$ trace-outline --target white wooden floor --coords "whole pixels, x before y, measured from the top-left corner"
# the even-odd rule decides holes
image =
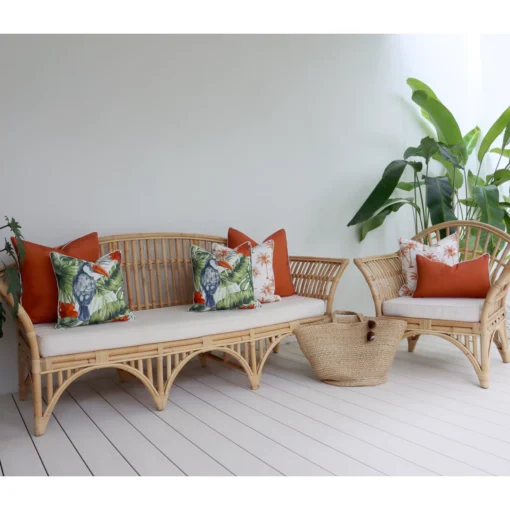
[[[75,383],[59,403],[45,435],[38,438],[32,436],[32,409],[29,401],[21,402],[16,395],[0,396],[0,475],[402,475],[510,475],[510,365],[503,365],[494,350],[490,390],[482,390],[467,358],[444,340],[427,337],[421,339],[414,354],[406,353],[406,344],[402,343],[390,374],[390,381],[380,387],[342,388],[317,382],[296,343],[283,345],[280,354],[270,356],[259,391],[250,391],[245,375],[212,362],[206,370],[193,363],[184,370],[170,394],[170,401],[165,411],[155,411],[148,393],[139,383],[119,384],[114,376]]]

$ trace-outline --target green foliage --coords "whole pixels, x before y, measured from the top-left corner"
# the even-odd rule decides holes
[[[410,199],[390,199],[385,204],[377,213],[368,220],[359,225],[359,235],[360,241],[363,241],[366,236],[370,231],[375,229],[382,225],[388,215],[393,212],[397,212],[403,205],[410,205],[419,211],[419,207]]]
[[[425,177],[426,195],[426,202],[432,223],[436,224],[457,219],[453,211],[453,200],[454,192],[447,177]]]
[[[9,228],[17,241],[18,254],[17,255],[11,243],[6,239],[4,249],[0,250],[0,253],[5,252],[13,259],[13,265],[4,266],[3,276],[4,280],[7,285],[7,292],[13,296],[14,305],[13,308],[13,318],[17,317],[22,294],[22,288],[19,268],[20,264],[23,260],[25,253],[23,238],[21,231],[21,225],[13,218],[9,219],[6,215],[6,224],[0,227],[0,230]],[[0,338],[3,338],[3,328],[6,318],[5,306],[0,302]]]
[[[481,142],[480,147],[478,153],[478,161],[481,163],[486,154],[489,150],[494,142],[503,131],[506,130],[506,133],[510,133],[508,126],[510,122],[510,106],[503,113],[495,122],[491,127]],[[508,142],[508,138],[506,138],[506,144],[504,140],[501,150],[504,150]]]
[[[347,225],[350,226],[361,223],[371,218],[374,213],[382,207],[394,191],[408,163],[406,160],[396,160],[389,164],[384,171],[381,179],[365,202]]]
[[[488,224],[505,231],[504,216],[505,212],[499,205],[499,191],[497,187],[493,185],[481,186],[476,185],[472,187],[473,198],[479,207],[480,213],[480,221]]]
[[[483,138],[478,151],[479,167],[475,173],[466,168],[470,157],[475,150],[481,136],[481,130],[477,125],[463,136],[456,119],[428,85],[414,78],[406,80],[412,91],[412,99],[421,109],[422,116],[435,128],[437,139],[428,136],[423,138],[418,146],[407,147],[403,160],[393,161],[385,170],[379,182],[347,226],[358,225],[360,240],[364,239],[368,233],[382,225],[388,216],[408,204],[412,206],[416,233],[432,224],[455,219],[479,220],[510,232],[510,214],[507,210],[510,204],[505,199],[500,202],[498,186],[510,182],[510,149],[505,149],[510,143],[510,106],[497,120]],[[480,176],[481,162],[488,150],[500,156],[500,161],[504,157],[509,160],[505,167],[498,169],[484,178]],[[404,180],[404,170],[409,164],[414,170],[413,180]],[[439,163],[442,168],[439,173],[428,165]],[[502,141],[499,147],[491,147],[501,134]],[[400,196],[393,195],[396,189]],[[402,197],[402,192],[409,194]]]

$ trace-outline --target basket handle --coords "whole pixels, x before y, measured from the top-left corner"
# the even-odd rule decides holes
[[[335,323],[337,322],[337,315],[351,316],[353,315],[357,316],[360,322],[363,322],[364,318],[364,315],[360,313],[355,312],[346,310],[336,310],[332,312],[332,322]]]

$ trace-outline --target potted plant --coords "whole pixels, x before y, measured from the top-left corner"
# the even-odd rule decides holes
[[[477,220],[510,232],[510,198],[502,194],[499,187],[510,180],[510,149],[505,148],[510,144],[510,107],[497,119],[482,140],[478,150],[475,171],[468,168],[470,157],[478,143],[481,132],[479,127],[475,127],[463,136],[455,117],[439,99],[429,86],[417,79],[410,78],[406,81],[412,90],[412,100],[420,107],[421,115],[435,129],[436,137],[425,136],[417,147],[410,147],[405,150],[402,159],[393,161],[386,167],[379,182],[347,226],[357,225],[361,242],[370,231],[382,225],[388,215],[407,205],[413,209],[414,225],[416,233],[432,225],[455,219]],[[489,152],[500,155],[493,173],[481,176],[482,163]],[[404,180],[404,172],[409,166],[412,170],[412,179]],[[439,162],[440,170],[433,171],[432,162]],[[498,146],[494,146],[496,139],[503,133],[502,141]]]
[[[4,264],[3,275],[3,280],[7,286],[7,292],[13,295],[14,301],[13,316],[17,317],[19,305],[21,300],[22,290],[20,275],[20,265],[24,258],[25,252],[20,224],[13,218],[5,217],[6,224],[0,227],[0,230],[9,229],[17,241],[17,250],[15,250],[11,243],[6,238],[4,248],[0,250],[0,253],[6,252],[13,260],[13,264],[9,265]],[[6,318],[6,313],[2,301],[0,301],[0,338],[3,338],[3,328]]]

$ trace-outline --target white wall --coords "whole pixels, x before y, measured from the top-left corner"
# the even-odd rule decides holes
[[[259,239],[281,227],[287,228],[291,253],[350,258],[395,250],[398,236],[413,234],[410,214],[399,214],[359,245],[355,230],[345,226],[375,184],[388,161],[401,157],[406,146],[418,144],[423,132],[404,80],[411,75],[426,81],[451,108],[467,132],[476,122],[479,72],[476,41],[464,36],[0,36],[0,162],[2,197],[0,212],[20,220],[26,239],[52,246],[97,229],[100,235],[145,231],[182,231],[225,235],[231,225]],[[373,312],[369,292],[353,264],[349,267],[339,287],[336,307]],[[11,329],[0,343],[0,394],[16,390],[15,342]]]

